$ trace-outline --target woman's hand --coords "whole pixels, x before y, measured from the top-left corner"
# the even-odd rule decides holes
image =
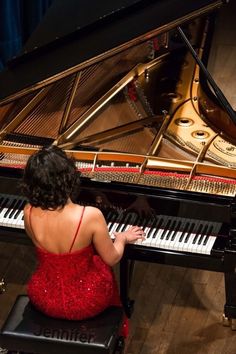
[[[123,239],[125,243],[133,243],[138,240],[144,240],[145,238],[145,234],[142,228],[138,226],[131,226],[130,228],[123,232],[117,233],[115,231],[114,236],[117,238],[121,238]]]

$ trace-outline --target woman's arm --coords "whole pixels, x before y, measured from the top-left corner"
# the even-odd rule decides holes
[[[119,262],[123,254],[124,250],[125,244],[134,242],[139,239],[144,239],[144,233],[142,229],[137,226],[133,226],[124,232],[118,233],[114,233],[115,239],[114,243],[110,238],[106,222],[102,213],[99,209],[93,208],[93,216],[92,214],[93,220],[93,243],[96,250],[106,264],[112,266]]]

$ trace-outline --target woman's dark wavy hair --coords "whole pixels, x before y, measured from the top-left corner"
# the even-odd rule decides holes
[[[79,173],[76,169],[75,163],[73,159],[68,157],[65,152],[56,146],[52,146],[44,147],[39,151],[29,157],[24,173],[22,184],[22,189],[23,193],[27,198],[30,204],[35,207],[40,207],[43,209],[48,209],[53,210],[64,207],[70,197],[74,201],[78,193],[80,181],[79,178]]]

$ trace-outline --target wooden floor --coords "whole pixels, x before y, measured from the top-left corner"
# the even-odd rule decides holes
[[[138,265],[139,279],[139,285],[136,280],[136,295],[135,312],[131,321],[131,334],[127,344],[127,354],[173,354],[210,353],[219,354],[221,353],[236,354],[236,333],[232,331],[227,327],[223,327],[221,323],[221,319],[224,302],[224,280],[222,274],[189,269],[158,265],[142,264]]]
[[[132,296],[136,299],[135,310],[130,322],[131,328],[126,347],[126,354],[203,354],[236,354],[236,333],[229,328],[222,326],[221,319],[224,303],[224,280],[223,275],[219,273],[175,267],[171,266],[137,262],[132,287]],[[231,0],[230,4],[226,5],[219,20],[220,25],[217,31],[217,35],[214,39],[209,65],[209,69],[229,101],[236,108],[236,57],[236,1]],[[0,296],[0,326],[2,325],[17,295],[25,292],[25,283],[35,266],[33,252],[31,247],[0,243],[0,278],[5,277],[7,284],[7,291]]]

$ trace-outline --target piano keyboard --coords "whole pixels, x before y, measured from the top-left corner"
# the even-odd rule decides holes
[[[169,216],[165,215],[159,215],[151,220],[146,219],[141,221],[135,213],[129,213],[124,216],[122,221],[122,216],[118,217],[119,220],[112,221],[112,215],[108,216],[108,220],[111,219],[108,223],[109,232],[112,238],[114,237],[113,233],[127,230],[131,225],[135,225],[137,224],[142,227],[145,233],[146,237],[144,241],[138,240],[135,244],[147,247],[158,248],[173,251],[177,251],[195,253],[206,254],[210,255],[218,234],[221,228],[222,224],[217,222],[213,222]]]
[[[24,229],[24,225],[23,210],[26,203],[26,200],[16,196],[0,194],[0,226],[16,228],[20,229]]]
[[[159,248],[167,250],[205,254],[210,254],[222,224],[221,223],[205,221],[194,219],[183,218],[164,215],[159,215],[151,219],[147,218],[141,219],[137,214],[132,212],[128,213],[119,212],[111,210],[106,217],[110,236],[113,240],[114,238],[113,232],[121,232],[126,230],[133,225],[138,225],[143,228],[146,236],[145,240],[143,241],[138,240],[135,244],[145,247]],[[9,228],[24,229],[23,209],[26,203],[26,200],[16,196],[0,194],[0,227],[3,226]]]

